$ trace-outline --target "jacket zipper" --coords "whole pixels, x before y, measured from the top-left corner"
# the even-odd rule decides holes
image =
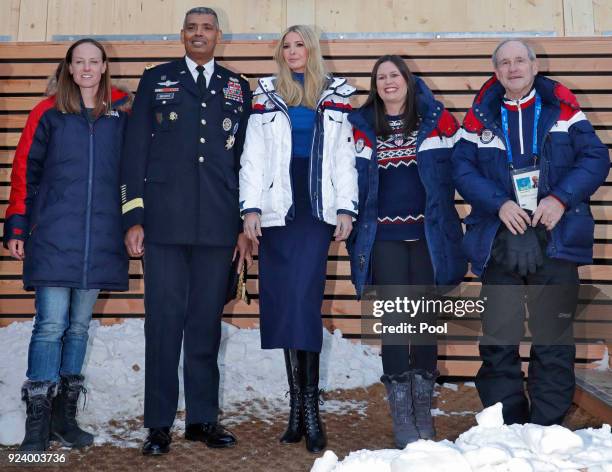
[[[311,144],[311,150],[309,162],[309,196],[314,207],[317,218],[323,221],[323,214],[319,210],[319,206],[318,202],[321,197],[322,189],[317,185],[316,196],[313,202],[312,196],[312,192],[314,156],[314,146],[317,141],[317,165],[318,163],[320,153],[318,152],[320,135],[319,130],[320,120],[317,116],[320,115],[320,106],[326,98],[334,93],[334,92],[328,89],[320,96],[315,111],[317,115],[315,124],[315,132]],[[315,175],[317,184],[319,180],[318,169],[318,164],[317,166],[316,175]]]
[[[88,273],[89,255],[90,241],[91,219],[92,190],[93,182],[93,171],[94,149],[94,124],[89,122],[89,127],[90,131],[89,136],[89,153],[88,176],[86,219],[85,236],[85,248],[83,270],[83,288],[87,290],[88,282]]]
[[[286,104],[273,92],[271,93],[265,93],[281,110],[287,119],[290,129],[289,137],[291,146],[292,149],[292,126],[290,118],[288,112]],[[294,153],[290,152],[289,172],[291,192],[294,201],[295,200],[293,178],[291,167],[293,159],[293,154]],[[286,220],[291,221],[295,218],[295,202],[293,201],[291,206],[289,210],[289,214],[286,216]]]

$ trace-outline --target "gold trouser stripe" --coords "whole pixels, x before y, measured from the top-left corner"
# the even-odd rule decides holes
[[[126,203],[122,205],[122,214],[125,214],[130,211],[136,208],[144,208],[144,202],[142,198],[135,198]]]

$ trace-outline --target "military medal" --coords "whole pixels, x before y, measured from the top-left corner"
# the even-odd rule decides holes
[[[231,119],[227,118],[225,118],[222,123],[223,130],[225,131],[229,131],[231,128],[232,124]]]
[[[171,112],[169,115],[169,119],[172,121],[174,121],[178,119],[178,114],[175,112]]]
[[[226,141],[225,148],[228,150],[230,150],[233,146],[235,142],[235,136],[233,135],[229,135]]]

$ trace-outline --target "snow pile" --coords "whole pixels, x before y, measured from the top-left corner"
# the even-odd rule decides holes
[[[404,450],[361,450],[350,454],[342,461],[331,451],[327,451],[322,458],[317,459],[310,472],[431,472],[549,472],[586,470],[590,472],[612,472],[612,432],[609,424],[599,429],[590,428],[574,432],[557,425],[545,427],[531,424],[507,426],[503,424],[502,405],[499,403],[476,414],[477,425],[461,435],[454,443],[446,440],[438,442],[421,440],[407,445]]]
[[[142,320],[127,320],[121,324],[102,326],[96,321],[91,323],[89,347],[83,371],[88,391],[86,409],[79,413],[79,421],[89,430],[97,434],[96,443],[113,442],[125,446],[136,445],[146,432],[138,428],[130,428],[130,421],[142,415],[144,407],[144,334]],[[235,424],[254,416],[265,420],[289,407],[285,394],[288,388],[282,350],[261,350],[259,330],[240,329],[223,322],[219,362],[221,375],[220,386],[220,399],[225,418],[230,418],[225,424]],[[32,322],[20,322],[0,329],[0,443],[7,445],[20,443],[24,436],[25,407],[19,395],[27,367],[27,354]],[[382,370],[380,358],[375,348],[353,343],[343,338],[338,330],[332,335],[325,329],[321,362],[321,387],[327,390],[365,387],[378,382]],[[349,402],[333,402],[329,409],[338,412],[352,408],[363,410],[365,405]],[[182,374],[178,376],[181,380],[180,409],[184,409],[184,398],[182,392]],[[178,419],[174,427],[179,430],[185,425]]]

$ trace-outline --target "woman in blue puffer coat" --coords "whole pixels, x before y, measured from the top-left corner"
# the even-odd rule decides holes
[[[121,223],[121,196],[119,186],[120,151],[130,94],[112,87],[106,54],[102,45],[91,39],[82,39],[70,46],[57,74],[57,89],[55,94],[40,102],[30,113],[15,153],[11,181],[11,192],[5,220],[4,243],[13,257],[24,262],[24,287],[35,290],[36,315],[28,353],[28,368],[22,394],[27,406],[26,429],[20,451],[45,451],[51,438],[69,447],[82,447],[92,444],[93,436],[78,427],[75,417],[78,397],[84,389],[81,371],[87,347],[89,325],[99,290],[128,290],[128,259],[123,242]]]
[[[433,95],[422,80],[412,75],[403,59],[395,54],[378,58],[373,68],[369,96],[364,106],[348,117],[353,127],[359,183],[359,215],[356,227],[347,242],[351,260],[352,280],[360,297],[366,284],[378,285],[377,296],[387,300],[409,295],[417,299],[428,294],[428,286],[457,284],[467,271],[467,262],[461,250],[462,229],[454,204],[454,189],[451,178],[451,156],[459,128],[456,120]],[[383,382],[387,388],[396,444],[400,448],[413,441],[432,438],[435,434],[430,409],[434,383],[437,376],[437,345],[435,336],[382,335]],[[385,328],[409,320],[405,314],[386,313],[382,321]],[[420,327],[421,318],[413,318],[413,324]],[[419,286],[407,292],[405,286]]]

